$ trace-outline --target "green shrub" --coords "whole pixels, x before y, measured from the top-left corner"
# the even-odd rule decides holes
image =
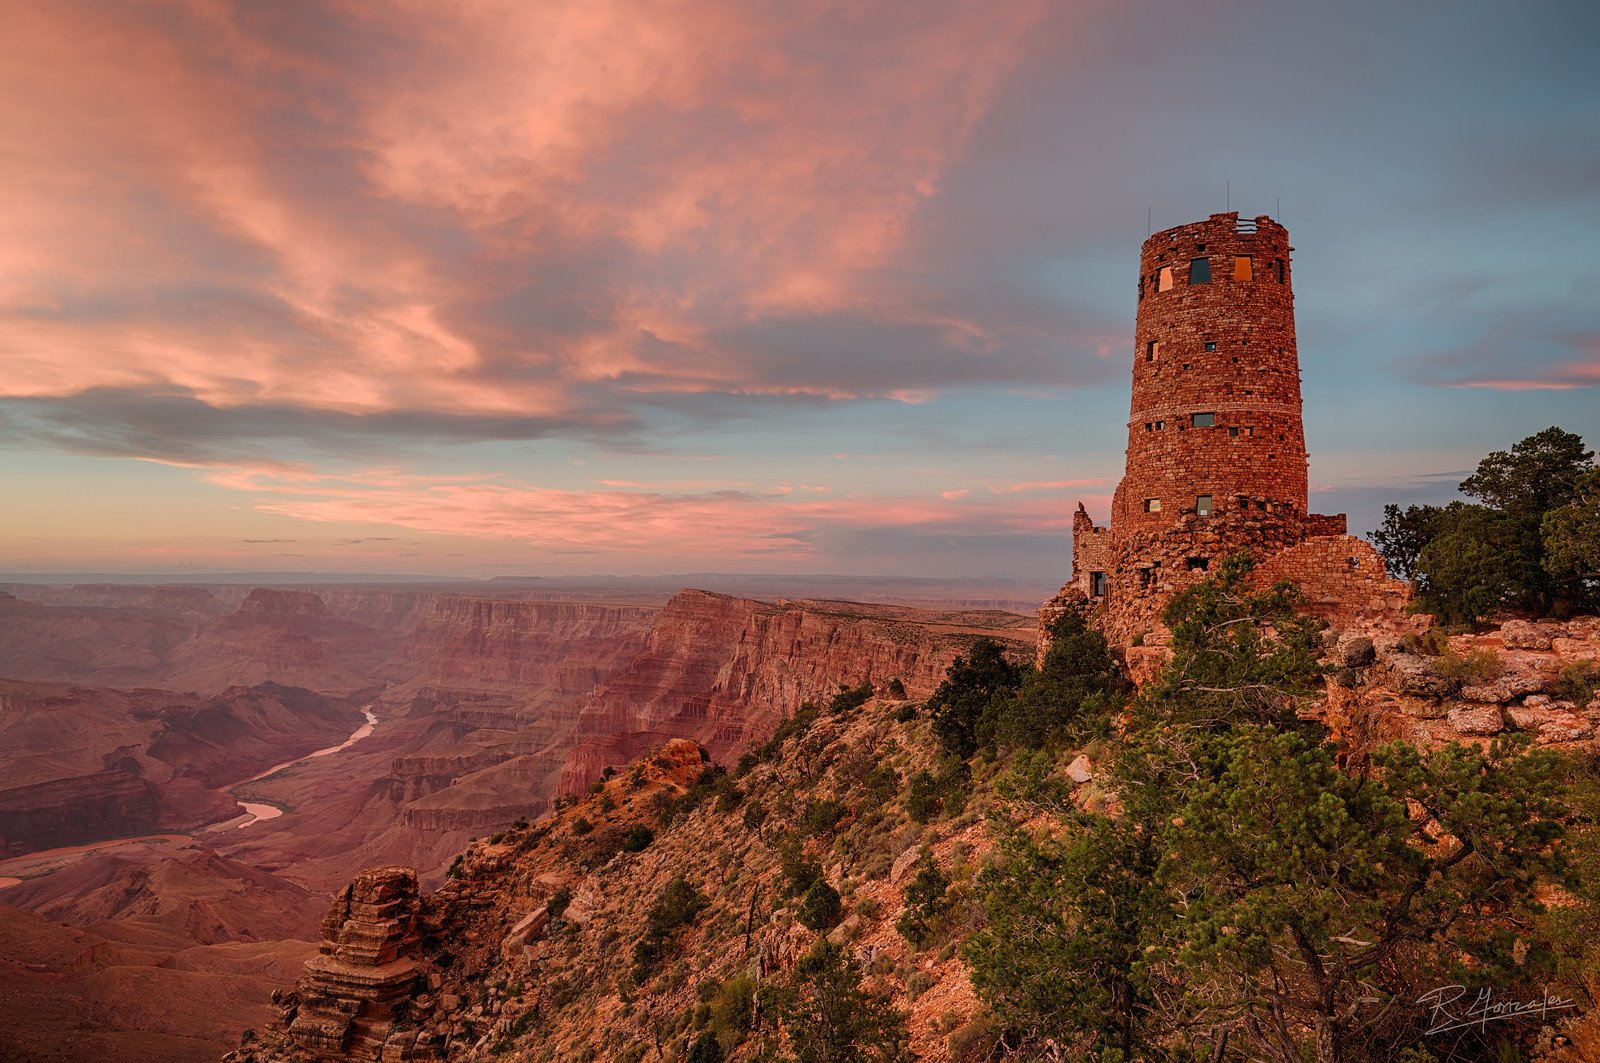
[[[870,681],[863,681],[859,686],[851,688],[841,684],[840,690],[830,701],[829,710],[832,715],[839,715],[860,707],[873,696],[874,691]]]
[[[645,980],[664,956],[673,939],[682,928],[691,924],[695,917],[711,902],[680,874],[664,887],[649,911],[645,933],[636,944],[633,955],[635,981],[641,982]]]
[[[582,837],[590,833],[594,828],[593,824],[585,817],[579,816],[574,819],[570,825],[571,833],[576,836]]]
[[[965,806],[969,795],[970,770],[963,760],[948,760],[937,776],[923,769],[911,778],[905,802],[907,813],[914,822],[921,823],[933,822],[942,816],[958,815]]]
[[[819,878],[805,891],[797,915],[798,920],[807,928],[820,933],[831,929],[839,923],[841,914],[841,899],[839,893],[823,879]]]
[[[568,887],[562,886],[546,900],[546,910],[551,919],[559,919],[567,909],[572,899],[572,890]]]
[[[1553,692],[1559,698],[1573,702],[1581,707],[1587,705],[1600,689],[1600,662],[1588,659],[1573,662],[1562,669],[1553,687]]]
[[[848,813],[848,808],[841,802],[833,798],[815,799],[810,800],[800,822],[801,829],[809,835],[815,837],[831,833]]]
[[[1497,653],[1487,648],[1475,649],[1463,656],[1447,646],[1445,650],[1434,661],[1432,667],[1439,676],[1459,685],[1470,685],[1490,681],[1502,673],[1502,665]]]
[[[1448,641],[1441,628],[1431,627],[1421,632],[1407,632],[1402,638],[1402,646],[1408,652],[1415,655],[1436,656],[1443,654],[1449,648]]]
[[[630,853],[639,852],[648,847],[654,841],[654,832],[648,827],[642,824],[636,824],[628,829],[621,843],[621,850]]]
[[[690,1048],[686,1058],[686,1063],[723,1063],[724,1053],[721,1045],[716,1036],[709,1031],[704,1031],[697,1039]]]
[[[906,887],[904,895],[904,911],[896,925],[897,931],[915,948],[923,948],[934,940],[945,905],[950,882],[937,865],[929,848],[923,848],[915,865],[915,872]]]

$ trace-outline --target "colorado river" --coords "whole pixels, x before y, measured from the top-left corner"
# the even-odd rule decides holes
[[[24,879],[37,877],[61,870],[86,855],[127,847],[183,843],[193,840],[193,835],[163,834],[107,840],[35,852],[0,861],[0,890],[20,884]],[[273,766],[244,780],[220,787],[216,790],[234,800],[248,818],[236,823],[230,821],[195,830],[194,835],[246,827],[263,820],[275,818],[283,814],[283,809],[269,804],[242,801],[232,794],[233,789],[265,778],[277,772],[313,759],[328,756],[345,750],[372,734],[379,722],[368,704],[362,710],[366,721],[343,742]]]
[[[274,766],[247,779],[223,788],[251,818],[234,825],[231,829],[242,829],[258,822],[279,817],[284,810],[275,805],[243,801],[231,793],[233,789],[268,777],[282,770],[313,759],[341,752],[367,737],[375,730],[378,722],[369,705],[361,709],[367,721],[341,743]]]

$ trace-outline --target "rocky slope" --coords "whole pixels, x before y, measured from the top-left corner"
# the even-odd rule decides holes
[[[1353,743],[1361,747],[1396,738],[1432,748],[1454,740],[1485,743],[1498,735],[1524,731],[1539,745],[1568,749],[1593,743],[1600,716],[1600,617],[1582,617],[1567,621],[1509,621],[1487,632],[1446,637],[1431,631],[1403,630],[1406,625],[1327,633],[1331,652],[1340,668],[1332,675],[1328,702],[1330,725],[1352,734]]]
[[[988,844],[978,805],[938,825],[913,824],[897,800],[909,775],[929,764],[931,744],[924,721],[899,722],[895,703],[875,703],[840,716],[825,716],[784,746],[780,754],[719,792],[703,784],[710,757],[699,745],[680,739],[598,786],[574,807],[475,844],[463,856],[451,881],[431,896],[420,896],[407,868],[376,868],[351,884],[352,897],[384,889],[394,900],[395,914],[352,928],[343,895],[325,923],[324,956],[339,955],[350,932],[398,946],[383,962],[348,959],[332,978],[326,960],[313,960],[262,1043],[228,1057],[236,1062],[317,1058],[510,1059],[578,1058],[641,1059],[661,1048],[677,1059],[708,1021],[702,1005],[730,986],[745,994],[787,976],[818,935],[797,922],[797,900],[786,896],[780,838],[797,837],[844,897],[845,917],[829,935],[862,957],[872,984],[910,1012],[910,1047],[919,1059],[946,1059],[985,1037],[961,962],[941,943],[916,951],[893,929],[916,856],[925,846],[962,881]],[[634,977],[634,947],[646,934],[650,906],[680,874],[709,901],[649,973]],[[830,830],[805,826],[817,800],[838,800],[843,812]],[[626,830],[643,824],[659,832],[640,852],[627,852]],[[743,1030],[728,1030],[724,1047],[748,1059],[755,1044],[738,1048]],[[663,808],[675,801],[670,829],[662,829]]]
[[[759,750],[739,776],[716,775],[706,746],[676,737],[631,767],[608,773],[572,805],[470,844],[441,888],[428,893],[408,867],[377,867],[348,886],[325,921],[322,956],[308,967],[263,1040],[228,1057],[233,1063],[301,1063],[312,1058],[429,1060],[680,1059],[710,1032],[729,1060],[758,1059],[763,1035],[750,1027],[759,988],[784,983],[820,935],[849,948],[867,975],[867,984],[907,1013],[910,1051],[921,1060],[981,1059],[996,1045],[953,944],[973,926],[970,879],[993,844],[984,816],[1000,798],[991,782],[979,779],[964,807],[936,810],[926,825],[910,817],[911,778],[934,765],[935,746],[926,717],[882,698],[784,726],[784,739]],[[1521,729],[1543,745],[1590,748],[1600,710],[1600,619],[1508,624],[1492,633],[1443,639],[1426,634],[1425,621],[1396,618],[1388,626],[1326,633],[1327,686],[1315,707],[1354,754],[1395,735],[1427,746]],[[952,884],[943,931],[919,950],[896,930],[920,853],[928,852]],[[694,600],[684,603],[708,641],[725,629],[792,632],[822,620],[784,620],[782,611]],[[705,899],[685,927],[652,946],[660,961],[641,968],[641,944],[652,937],[652,908],[679,875]],[[792,891],[793,867],[814,859],[843,903],[836,927],[808,930],[799,918],[806,906]],[[1080,805],[1103,805],[1093,761],[1082,755],[1057,767]],[[1548,1057],[1570,1063],[1600,1044],[1600,1026],[1591,1019],[1564,1022],[1565,1047]],[[650,641],[658,662],[685,644],[663,636]],[[656,686],[666,703],[679,705],[684,692]],[[1150,646],[1145,667],[1163,651]],[[369,944],[365,959],[350,943]]]

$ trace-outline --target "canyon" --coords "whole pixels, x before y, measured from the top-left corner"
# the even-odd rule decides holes
[[[672,740],[689,740],[728,763],[808,701],[827,701],[843,683],[929,695],[950,662],[981,634],[1006,642],[1020,659],[1032,655],[1032,617],[960,598],[963,587],[916,588],[942,599],[940,608],[776,596],[763,600],[706,591],[561,591],[511,582],[491,587],[4,586],[0,605],[0,937],[9,942],[0,969],[10,1002],[0,1009],[0,1058],[55,1058],[208,1059],[237,1044],[241,1030],[266,1024],[271,993],[316,950],[319,915],[359,869],[382,864],[415,867],[423,888],[438,888],[451,861],[471,840],[547,813],[557,795],[582,793],[607,773]],[[164,1012],[158,1000],[190,1002]]]

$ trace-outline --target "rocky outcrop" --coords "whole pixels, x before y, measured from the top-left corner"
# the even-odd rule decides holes
[[[38,850],[125,835],[144,833],[154,829],[159,819],[160,809],[155,787],[135,772],[113,770],[56,779],[0,790],[0,856],[15,856]]]
[[[1483,633],[1450,636],[1378,629],[1370,637],[1348,632],[1339,638],[1331,656],[1346,674],[1330,696],[1331,712],[1348,718],[1373,742],[1397,738],[1429,746],[1456,740],[1482,741],[1504,733],[1523,732],[1539,745],[1568,745],[1593,741],[1600,716],[1600,617],[1581,617],[1566,621],[1510,621]]]
[[[402,646],[402,655],[422,666],[424,679],[433,685],[501,688],[528,687],[544,701],[587,692],[607,673],[642,649],[658,610],[646,607],[442,596],[435,601],[433,614],[422,620]]]
[[[421,900],[414,870],[402,867],[379,867],[361,873],[337,896],[322,924],[323,941],[318,955],[309,961],[290,1007],[289,1035],[297,1044],[319,1056],[336,1055],[359,1060],[437,1058],[424,1041],[419,1044],[419,1030],[402,1024],[396,1005],[409,1000],[421,974],[414,958],[420,939]]]
[[[785,601],[772,604],[686,589],[672,599],[651,631],[646,649],[623,670],[607,678],[582,706],[579,729],[584,736],[617,736],[635,733],[674,734],[695,739],[721,757],[764,735],[805,700],[827,700],[842,683],[882,685],[898,678],[911,698],[931,694],[951,661],[982,634],[1013,642],[1020,652],[1031,654],[1033,633],[1029,617],[989,611],[939,612],[843,602]]]

